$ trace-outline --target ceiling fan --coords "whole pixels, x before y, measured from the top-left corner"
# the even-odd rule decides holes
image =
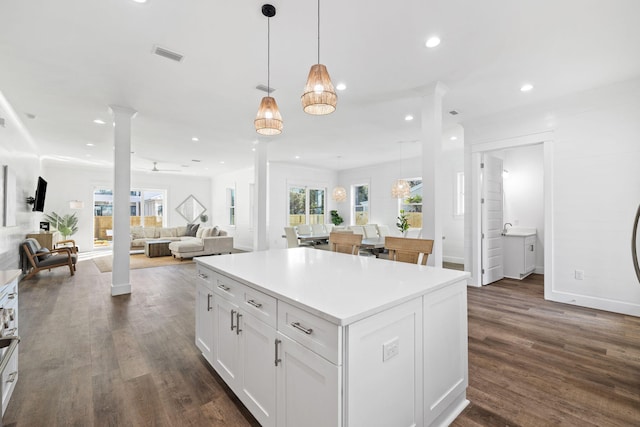
[[[153,172],[181,172],[181,170],[171,169],[159,169],[158,170],[157,165],[158,162],[153,161],[153,168],[150,170]]]

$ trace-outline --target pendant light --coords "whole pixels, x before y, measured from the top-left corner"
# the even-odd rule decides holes
[[[267,83],[267,96],[262,98],[254,123],[256,130],[259,134],[269,136],[281,134],[283,127],[283,121],[276,102],[274,98],[269,95],[271,90],[270,83],[270,18],[276,15],[276,10],[274,6],[269,4],[262,5],[262,14],[267,17],[268,27],[268,45],[267,54],[268,58],[267,65],[268,76]]]
[[[344,187],[340,186],[336,186],[333,190],[332,195],[332,199],[337,202],[342,202],[346,200],[347,196],[346,190]],[[338,156],[338,163],[340,159],[340,156]]]
[[[337,102],[337,96],[329,75],[326,66],[320,63],[320,0],[318,0],[318,21],[317,25],[318,43],[317,63],[311,67],[301,100],[303,109],[307,113],[315,115],[324,115],[329,114],[335,111]]]
[[[398,199],[403,199],[409,197],[411,193],[411,189],[409,183],[401,178],[396,180],[392,187],[391,192],[392,197]],[[402,141],[400,141],[400,176],[402,176]]]

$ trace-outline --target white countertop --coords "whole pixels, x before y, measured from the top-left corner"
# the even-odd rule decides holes
[[[21,273],[21,270],[17,269],[15,270],[0,270],[0,286],[4,286],[8,284],[13,280],[18,277]]]
[[[524,237],[536,235],[536,229],[534,228],[511,228],[503,235],[507,237],[511,236],[516,237]]]
[[[346,325],[445,286],[468,278],[470,274],[466,272],[395,262],[371,257],[362,257],[303,247],[216,256],[196,257],[196,262],[286,302],[313,313],[339,325]]]

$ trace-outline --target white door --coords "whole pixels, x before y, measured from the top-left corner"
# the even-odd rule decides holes
[[[482,198],[481,202],[482,234],[482,284],[486,285],[504,278],[502,243],[503,217],[503,163],[501,159],[484,154],[482,162]]]
[[[276,369],[275,362],[276,330],[249,314],[243,312],[240,318],[240,349],[241,371],[239,376],[240,388],[238,395],[240,399],[263,427],[276,427]]]
[[[215,319],[214,326],[213,361],[213,366],[217,372],[229,386],[233,389],[238,375],[239,361],[239,341],[237,329],[237,316],[238,306],[220,297],[214,297],[214,313]]]
[[[279,359],[277,377],[277,426],[282,427],[324,427],[341,425],[340,412],[341,391],[340,376],[340,368],[279,332],[277,332],[280,342],[277,355]]]
[[[196,345],[201,351],[206,360],[212,363],[213,331],[214,326],[213,305],[213,291],[209,290],[204,284],[199,282],[197,288],[195,322],[196,330]]]

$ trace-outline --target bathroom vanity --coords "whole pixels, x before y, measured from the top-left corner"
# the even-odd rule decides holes
[[[311,427],[384,426],[448,426],[467,405],[466,390],[468,384],[467,315],[467,283],[469,273],[306,248],[286,249],[197,258],[196,344],[205,358],[249,410],[263,426]]]
[[[507,232],[503,234],[504,274],[505,277],[521,280],[534,272],[536,259],[537,234],[535,228],[510,228]]]

